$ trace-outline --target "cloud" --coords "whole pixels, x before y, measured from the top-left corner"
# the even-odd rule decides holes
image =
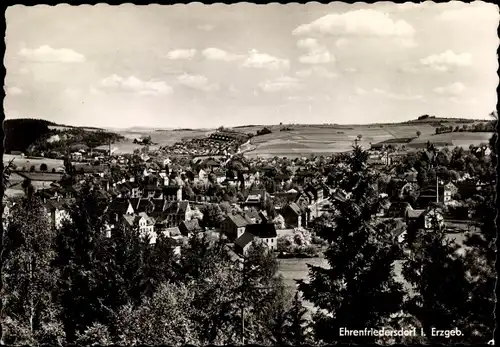
[[[85,62],[85,56],[70,49],[65,48],[57,49],[52,48],[48,45],[44,45],[36,49],[22,48],[18,53],[18,55],[31,61],[38,62],[51,62],[74,63],[78,63]]]
[[[218,90],[218,85],[214,84],[209,84],[208,80],[205,76],[197,75],[184,74],[177,77],[178,82],[183,85],[190,88],[195,89],[206,91],[213,91]]]
[[[466,88],[463,84],[459,82],[456,82],[449,85],[441,87],[438,87],[434,89],[435,92],[441,94],[454,95],[458,95],[462,93]]]
[[[344,71],[349,73],[353,73],[357,72],[357,69],[352,67],[348,67],[344,69]]]
[[[299,70],[295,72],[295,75],[299,77],[309,77],[314,75],[322,77],[330,78],[334,78],[338,76],[336,73],[330,71],[324,67],[320,66],[314,66],[312,67],[307,69]]]
[[[400,38],[396,39],[396,42],[405,48],[413,48],[418,46],[417,42],[412,38]]]
[[[76,98],[80,96],[81,96],[81,91],[78,89],[72,88],[68,88],[64,90],[64,94],[69,97],[72,98]]]
[[[491,4],[483,3],[481,4],[473,4],[475,5],[467,4],[460,8],[450,9],[444,10],[443,12],[436,16],[437,20],[448,22],[449,21],[466,22],[477,21],[485,22],[483,21],[498,21],[499,17],[498,10],[498,6]]]
[[[275,92],[288,91],[292,91],[301,90],[303,87],[298,79],[287,76],[283,76],[278,78],[266,81],[259,84],[259,88],[264,92],[268,92],[272,93]]]
[[[131,92],[135,92],[141,95],[162,95],[171,94],[173,91],[172,87],[171,87],[162,81],[149,81],[145,82],[133,76],[126,78],[121,77],[115,74],[103,79],[100,84],[103,88],[119,90]]]
[[[336,40],[335,44],[338,48],[342,48],[347,46],[351,41],[348,39],[344,38],[340,38]]]
[[[414,35],[415,29],[409,24],[402,20],[394,20],[390,18],[388,14],[370,9],[361,9],[339,14],[328,14],[308,24],[301,25],[291,32],[295,35],[314,34],[351,35],[384,36],[400,36],[402,37]]]
[[[448,50],[440,54],[431,55],[427,57],[420,60],[420,64],[431,68],[438,71],[447,71],[453,67],[457,67],[468,66],[472,64],[472,54],[468,53],[457,54],[450,50]]]
[[[298,47],[307,49],[309,52],[299,57],[299,62],[306,64],[320,64],[327,63],[335,61],[335,58],[333,54],[331,54],[325,46],[319,44],[317,40],[313,38],[306,38],[298,41],[297,45]]]
[[[94,87],[90,87],[89,90],[90,94],[95,95],[103,95],[104,93],[100,90],[99,89]]]
[[[367,91],[361,88],[356,88],[356,94],[361,95],[369,95],[382,96],[390,99],[404,101],[418,101],[416,100],[424,101],[424,99],[422,95],[415,95],[405,94],[393,93],[382,89],[376,88],[371,91]]]
[[[362,88],[357,87],[355,91],[357,95],[363,95],[367,93],[367,91]]]
[[[477,104],[478,100],[476,98],[466,99],[460,97],[452,96],[448,98],[449,101],[454,103],[456,104],[469,105],[473,105]]]
[[[307,39],[302,39],[297,42],[297,46],[300,48],[310,49],[310,50],[318,48],[320,46],[317,40],[313,38],[305,38]]]
[[[189,60],[193,58],[196,54],[196,49],[177,49],[171,51],[167,53],[167,58],[171,60]]]
[[[273,70],[284,69],[286,70],[290,68],[290,63],[288,59],[283,59],[272,56],[264,53],[260,53],[256,50],[252,50],[249,55],[245,60],[242,65],[243,67],[256,68],[260,68]]]
[[[204,31],[212,31],[215,27],[214,25],[206,24],[204,25],[199,25],[197,28]]]
[[[244,56],[230,53],[221,49],[215,48],[208,48],[202,51],[202,55],[207,59],[211,60],[226,61],[231,61],[238,60],[244,58]]]
[[[13,86],[15,87],[11,87],[5,88],[6,90],[6,94],[9,95],[16,96],[24,94],[24,92],[21,88],[17,87]]]

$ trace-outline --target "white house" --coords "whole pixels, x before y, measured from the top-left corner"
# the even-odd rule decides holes
[[[71,217],[66,207],[62,202],[55,200],[49,200],[46,204],[46,208],[51,224],[52,228],[55,230],[59,230],[62,226],[65,220],[70,221]]]
[[[155,236],[154,231],[155,220],[147,215],[146,213],[142,212],[138,214],[138,219],[137,224],[138,222],[139,231],[142,236],[148,236],[152,238]]]
[[[443,201],[445,205],[447,205],[451,204],[453,200],[453,196],[457,193],[458,189],[457,188],[454,184],[450,182],[445,185],[444,186],[444,196]]]

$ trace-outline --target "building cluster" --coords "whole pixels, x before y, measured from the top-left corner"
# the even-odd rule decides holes
[[[220,155],[231,155],[237,153],[239,150],[241,145],[249,139],[248,135],[242,133],[229,131],[218,131],[213,133],[208,137],[191,139],[186,141],[181,141],[169,146],[162,147],[161,150],[171,155],[219,156]]]
[[[318,157],[290,159],[277,157],[269,159],[250,159],[239,156],[222,161],[215,157],[201,158],[181,163],[167,159],[159,163],[143,156],[136,156],[134,160],[121,157],[113,157],[98,165],[74,164],[73,181],[69,184],[66,177],[59,173],[15,172],[20,177],[18,185],[22,185],[22,181],[28,179],[44,202],[53,227],[60,228],[64,219],[69,218],[69,207],[83,183],[91,181],[94,190],[107,207],[106,212],[108,219],[107,233],[111,236],[116,228],[125,228],[138,231],[155,243],[159,233],[180,242],[190,235],[205,232],[211,232],[225,239],[236,253],[244,254],[254,242],[262,242],[272,250],[277,250],[279,234],[284,230],[308,229],[314,226],[314,219],[326,212],[334,213],[334,200],[349,198],[349,193],[338,188],[332,176],[332,170],[343,165],[330,158]],[[416,170],[412,169],[401,174],[388,170],[396,184],[396,194],[380,193],[380,207],[374,215],[378,219],[395,218],[407,225],[431,230],[437,220],[439,227],[463,231],[470,216],[467,208],[461,204],[481,189],[481,183],[473,179],[462,179],[452,182],[439,182],[422,187],[418,187]],[[210,205],[217,206],[222,214],[215,226],[208,227],[206,213]],[[419,190],[414,202],[402,202],[400,197]],[[434,202],[445,206],[443,210],[428,207]],[[396,239],[401,240],[404,235],[396,230]],[[226,203],[229,208],[220,209],[221,202]],[[221,142],[234,140],[208,139]],[[391,167],[394,163],[386,162],[385,166]],[[231,194],[231,199],[220,199]],[[224,192],[217,196],[216,191]]]

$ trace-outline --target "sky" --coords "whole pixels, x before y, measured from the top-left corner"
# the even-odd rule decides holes
[[[211,127],[253,124],[322,123],[353,124],[408,121],[424,114],[446,117],[485,119],[497,105],[498,63],[497,57],[499,14],[497,6],[483,2],[464,3],[454,1],[437,4],[432,2],[397,4],[388,2],[347,4],[338,1],[328,5],[316,3],[255,5],[250,3],[205,5],[198,3],[171,5],[105,5],[10,6],[6,12],[6,50],[4,62],[6,68],[4,109],[6,118],[41,118],[61,124],[120,128],[135,127]]]

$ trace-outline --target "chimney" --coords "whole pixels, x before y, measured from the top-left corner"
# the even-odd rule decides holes
[[[182,192],[182,186],[179,186],[178,190],[177,188],[177,199],[178,201],[182,201],[183,200],[182,197],[183,199]]]

